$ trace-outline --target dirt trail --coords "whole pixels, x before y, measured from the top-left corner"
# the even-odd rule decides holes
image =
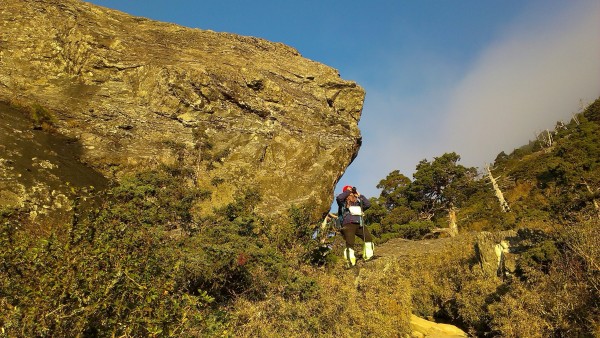
[[[376,255],[383,257],[416,257],[424,255],[430,255],[445,250],[454,243],[457,242],[452,238],[444,238],[421,240],[416,241],[399,238],[395,239],[392,239],[376,248]]]

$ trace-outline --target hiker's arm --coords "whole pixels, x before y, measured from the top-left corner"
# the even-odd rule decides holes
[[[364,211],[365,210],[371,207],[371,202],[363,195],[360,196],[362,203]]]
[[[339,206],[343,206],[347,197],[349,196],[351,192],[350,190],[347,190],[343,192],[336,197],[336,201],[338,205]]]

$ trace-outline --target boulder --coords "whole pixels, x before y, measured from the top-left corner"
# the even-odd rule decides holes
[[[505,277],[513,273],[516,267],[514,252],[514,248],[518,240],[517,232],[513,230],[492,233],[484,231],[477,234],[474,246],[475,255],[483,274],[489,277]]]
[[[361,136],[358,127],[365,91],[354,82],[341,79],[337,70],[303,57],[291,47],[257,38],[190,28],[141,18],[76,0],[3,0],[0,13],[0,100],[32,110],[37,128],[49,123],[56,131],[81,143],[81,160],[109,178],[119,179],[123,174],[154,168],[164,164],[184,167],[193,171],[197,184],[212,191],[212,200],[199,207],[200,212],[210,213],[212,208],[232,202],[240,190],[257,189],[263,198],[256,211],[267,214],[285,211],[292,204],[311,203],[316,214],[328,212],[336,183],[357,154],[361,144]]]
[[[414,315],[411,315],[410,322],[411,330],[412,328],[411,338],[433,338],[437,337],[442,338],[442,337],[449,338],[454,337],[452,338],[468,337],[468,335],[462,330],[455,326],[449,324],[437,323],[424,319]]]

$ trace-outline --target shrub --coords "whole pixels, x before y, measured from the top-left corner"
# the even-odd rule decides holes
[[[45,107],[38,103],[28,103],[24,101],[18,99],[14,99],[7,103],[13,108],[24,112],[31,121],[35,129],[53,130],[57,120],[54,114],[49,110]]]
[[[171,167],[163,167],[157,170],[138,173],[134,175],[124,177],[118,186],[111,188],[108,194],[116,202],[111,205],[111,216],[115,216],[122,222],[156,226],[160,226],[167,230],[181,228],[187,231],[193,231],[191,222],[193,218],[189,210],[196,201],[210,197],[210,191],[194,187],[191,181],[192,173],[183,169]]]
[[[528,272],[532,270],[541,270],[547,273],[552,263],[556,259],[559,254],[556,244],[553,240],[548,239],[536,244],[521,254],[517,267],[520,274],[524,277],[526,277]]]
[[[407,224],[398,225],[394,225],[392,228],[393,232],[397,233],[400,237],[408,239],[420,239],[424,236],[428,234],[434,229],[435,225],[430,221],[420,221],[416,222],[411,222]]]
[[[89,222],[67,225],[39,238],[30,238],[13,219],[4,220],[2,226],[1,241],[4,246],[0,276],[2,290],[0,318],[1,329],[9,336],[103,336],[116,335],[138,336],[179,335],[205,327],[204,323],[214,320],[204,311],[212,299],[204,293],[192,294],[185,292],[180,275],[182,264],[174,242],[154,229],[138,225],[130,225],[99,218]]]
[[[57,224],[31,237],[31,231],[39,224],[29,224],[25,213],[2,212],[0,235],[0,259],[0,325],[3,333],[12,336],[206,336],[220,334],[227,320],[227,314],[220,308],[242,293],[250,299],[262,299],[269,288],[287,285],[283,290],[290,297],[312,292],[311,280],[289,268],[290,263],[258,239],[261,221],[249,211],[257,199],[255,194],[244,194],[239,204],[227,206],[212,219],[200,220],[203,226],[195,227],[189,212],[194,200],[206,196],[202,191],[188,184],[186,173],[171,167],[126,178],[106,194],[102,208],[83,217],[74,218],[70,224]],[[175,229],[196,229],[186,236]]]
[[[320,271],[305,267],[301,269],[302,274],[315,276],[316,282],[320,287],[309,296],[285,298],[276,293],[259,302],[250,302],[242,297],[234,303],[232,329],[235,337],[277,337],[281,336],[294,337],[321,336],[326,337],[351,337],[358,336],[397,337],[409,333],[410,303],[410,288],[406,280],[398,278],[399,266],[395,261],[380,260],[369,266],[364,266],[357,278],[351,270],[342,270],[339,266],[330,271]]]

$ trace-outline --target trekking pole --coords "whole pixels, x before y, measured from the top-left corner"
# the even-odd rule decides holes
[[[366,248],[365,226],[364,224],[363,215],[364,214],[362,200],[359,196],[359,201],[361,210],[360,221],[360,226],[362,227],[363,233],[363,246]],[[363,260],[365,259],[364,254],[365,256],[365,249],[363,249]]]
[[[365,233],[365,227],[363,219],[363,217],[361,214],[360,220],[363,231],[363,242],[366,242]]]

